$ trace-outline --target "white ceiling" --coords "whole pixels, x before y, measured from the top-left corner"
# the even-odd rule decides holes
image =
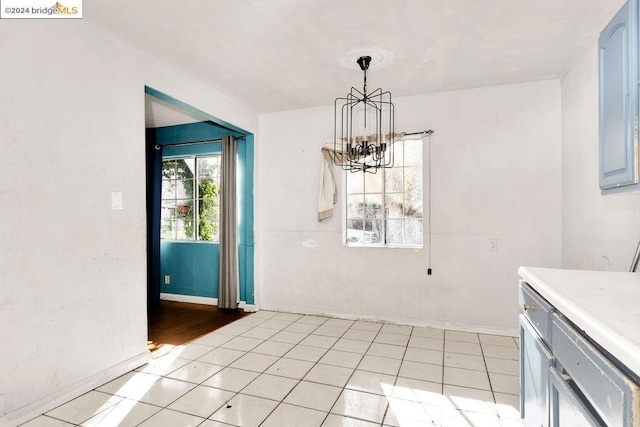
[[[595,37],[625,0],[214,0],[191,0],[180,2],[165,0],[92,0],[84,3],[83,16],[91,20],[260,112],[268,112],[331,104],[336,97],[345,95],[351,86],[361,87],[362,73],[358,68],[344,66],[345,58],[355,51],[374,47],[390,52],[383,67],[372,67],[369,76],[369,87],[390,90],[394,97],[439,91],[536,80],[559,77]]]

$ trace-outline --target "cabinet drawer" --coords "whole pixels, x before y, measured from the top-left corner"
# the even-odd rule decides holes
[[[570,324],[560,314],[555,313],[552,317],[553,351],[559,364],[570,376],[572,381],[593,407],[597,413],[608,426],[640,426],[639,414],[632,411],[639,408],[640,388],[609,361],[605,357],[601,352],[590,343]]]
[[[520,280],[519,287],[519,303],[521,310],[536,330],[542,339],[551,346],[551,330],[550,325],[553,308],[528,285],[524,282]]]

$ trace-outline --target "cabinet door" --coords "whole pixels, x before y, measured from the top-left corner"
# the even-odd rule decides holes
[[[637,16],[637,0],[629,0],[601,33],[599,39],[599,66],[600,136],[600,189],[607,189],[637,183],[636,162],[635,154],[637,133],[635,128],[637,113],[637,54],[635,54],[637,43]]]
[[[607,425],[597,418],[590,406],[576,394],[571,386],[572,380],[568,375],[559,373],[555,368],[551,368],[550,372],[551,388],[551,423],[552,427],[603,427]]]
[[[520,408],[524,427],[549,427],[549,371],[552,364],[553,358],[542,341],[525,316],[520,315],[520,334],[521,343],[520,368],[521,388],[520,397],[521,401]]]

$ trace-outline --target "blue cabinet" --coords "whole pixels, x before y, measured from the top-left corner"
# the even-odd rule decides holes
[[[613,189],[624,187],[629,190],[639,187],[637,158],[638,132],[637,126],[638,110],[638,0],[628,0],[601,33],[599,39],[599,117],[600,165],[599,184],[604,193],[609,192]]]
[[[617,365],[613,359],[560,312],[550,304],[527,283],[520,281],[519,288],[521,353],[520,358],[521,392],[520,410],[524,427],[640,427],[640,384],[632,373]]]

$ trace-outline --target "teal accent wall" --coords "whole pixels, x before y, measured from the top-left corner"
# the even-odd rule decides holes
[[[182,242],[161,240],[161,292],[175,294],[204,297],[217,298],[218,294],[218,274],[219,244],[204,242]],[[165,285],[164,279],[166,275],[170,275],[170,285]]]
[[[217,139],[227,134],[238,136],[244,134],[247,138],[238,141],[238,204],[239,208],[238,241],[240,300],[254,305],[254,232],[253,228],[254,218],[253,176],[254,164],[254,136],[240,129],[231,129],[209,122],[201,122],[190,124],[148,129],[148,136],[157,144],[161,145]],[[215,243],[161,240],[160,249],[160,292],[191,296],[218,298],[218,289],[219,244]],[[163,158],[179,157],[193,155],[219,154],[223,145],[219,142],[214,143],[169,147],[163,148]],[[165,285],[165,275],[170,276],[170,284]]]

